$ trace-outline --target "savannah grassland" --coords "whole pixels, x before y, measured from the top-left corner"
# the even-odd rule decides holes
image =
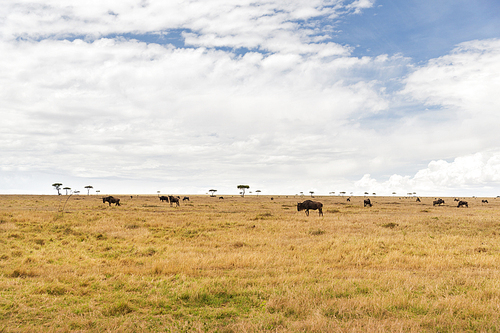
[[[433,208],[431,198],[423,198],[420,204],[413,199],[373,197],[373,208],[363,208],[361,197],[354,197],[350,203],[340,197],[315,197],[324,204],[324,218],[314,211],[307,217],[296,209],[297,197],[227,197],[223,200],[206,196],[191,196],[191,201],[172,208],[154,196],[121,196],[122,207],[108,206],[96,195],[71,196],[61,213],[66,196],[5,196],[0,196],[0,332],[65,332],[69,331],[124,332],[156,331],[161,332],[421,332],[500,332],[500,199],[489,199],[490,204],[482,204],[480,199],[468,198],[469,208],[458,208],[451,198],[445,198],[446,205]]]

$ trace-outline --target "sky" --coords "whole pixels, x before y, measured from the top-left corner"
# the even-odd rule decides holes
[[[500,3],[496,0],[346,0],[120,0],[73,2],[58,0],[3,0],[0,17],[0,194],[56,194],[53,182],[86,193],[85,186],[90,185],[102,194],[202,194],[216,188],[218,194],[238,195],[241,183],[269,195],[291,195],[313,191],[316,195],[344,192],[350,194],[405,195],[412,192],[422,196],[500,196],[500,16]]]

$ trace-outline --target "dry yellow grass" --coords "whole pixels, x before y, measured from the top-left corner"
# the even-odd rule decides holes
[[[324,205],[324,218],[312,210],[309,217],[296,210],[296,202],[306,200],[292,197],[228,197],[223,200],[206,196],[191,196],[191,201],[175,208],[160,202],[156,196],[120,196],[123,206],[107,206],[99,197],[79,195],[70,197],[63,213],[57,211],[64,205],[65,196],[0,196],[0,331],[11,332],[42,331],[122,331],[279,332],[314,332],[461,331],[500,332],[500,199],[489,199],[490,204],[482,204],[480,199],[468,199],[470,208],[457,208],[452,198],[445,198],[445,206],[432,207],[432,197],[421,200],[380,197],[372,198],[374,207],[364,209],[361,196],[349,202],[340,197],[317,197]]]

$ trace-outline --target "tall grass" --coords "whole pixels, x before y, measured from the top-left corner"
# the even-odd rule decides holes
[[[221,200],[207,196],[190,196],[192,201],[173,208],[154,196],[122,197],[122,207],[108,206],[95,196],[74,196],[70,198],[63,213],[57,211],[60,200],[57,196],[0,196],[0,331],[16,332],[37,331],[198,331],[202,332],[235,331],[249,332],[266,331],[350,332],[365,331],[465,331],[500,331],[500,219],[500,202],[492,199],[488,205],[482,205],[479,199],[469,199],[469,209],[458,209],[451,204],[433,208],[431,198],[424,198],[422,203],[396,198],[375,198],[373,208],[363,208],[362,198],[353,198],[350,203],[339,197],[315,198],[324,204],[324,218],[313,213],[308,217],[294,208],[299,198],[273,197],[231,197]]]

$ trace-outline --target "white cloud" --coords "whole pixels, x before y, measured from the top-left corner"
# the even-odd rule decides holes
[[[40,42],[27,41],[3,42],[0,53],[3,89],[0,93],[0,112],[8,117],[0,126],[0,139],[3,145],[13,150],[3,154],[3,167],[11,171],[34,170],[40,172],[55,171],[76,177],[120,177],[133,179],[144,176],[167,180],[191,181],[224,177],[235,179],[246,169],[253,179],[278,179],[269,169],[290,171],[289,163],[312,174],[320,168],[314,161],[331,166],[331,158],[351,149],[351,143],[339,138],[332,147],[332,140],[345,130],[342,126],[349,122],[349,118],[361,110],[375,113],[387,107],[387,102],[379,95],[375,82],[343,83],[349,68],[360,68],[371,64],[365,59],[337,58],[331,61],[291,54],[264,55],[251,53],[238,57],[226,52],[201,49],[178,49],[133,41],[101,39],[92,42],[44,40]],[[338,176],[340,168],[332,167],[329,172]],[[386,59],[387,65],[400,59]]]
[[[375,0],[357,0],[346,7],[349,9],[353,9],[355,14],[359,14],[363,9],[365,9],[373,7]]]
[[[2,29],[0,35],[6,41],[14,38],[39,39],[55,37],[82,36],[96,38],[109,35],[131,33],[136,34],[155,33],[168,36],[170,30],[181,29],[187,45],[209,47],[249,48],[278,52],[318,53],[325,47],[324,55],[346,55],[350,50],[334,43],[316,44],[317,34],[313,20],[326,17],[333,19],[342,13],[344,5],[342,0],[286,1],[232,1],[228,0],[206,1],[105,1],[75,2],[70,5],[62,1],[26,1],[6,1],[0,19]],[[349,5],[358,11],[363,5]]]
[[[416,192],[421,195],[452,195],[455,193],[468,193],[468,195],[500,195],[500,150],[484,152],[458,157],[451,162],[440,160],[431,161],[426,168],[418,171],[413,177],[394,174],[386,181],[380,182],[373,178],[368,173],[355,183],[356,188],[360,191],[365,191],[382,193],[388,195],[395,192],[402,196],[408,193]]]
[[[405,88],[403,92],[428,105],[438,105],[450,109],[457,110],[458,116],[470,118],[480,116],[490,116],[497,111],[500,106],[500,101],[496,98],[491,98],[500,90],[500,39],[490,39],[492,40],[472,41],[460,44],[451,54],[432,60],[425,66],[418,69],[407,78]]]

